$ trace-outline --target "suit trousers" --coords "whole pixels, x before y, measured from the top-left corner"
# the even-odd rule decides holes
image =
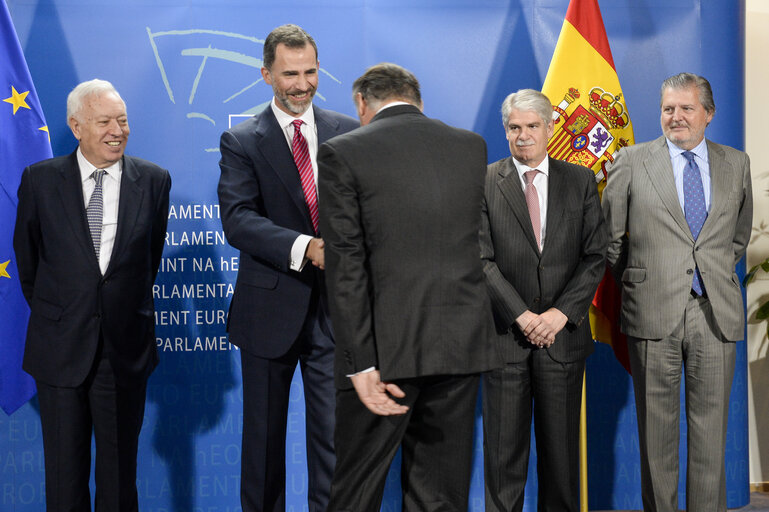
[[[324,512],[327,505],[335,459],[333,441],[335,394],[333,379],[334,344],[327,315],[317,293],[314,293],[308,315],[299,337],[286,355],[275,359],[264,359],[240,350],[243,386],[243,427],[241,465],[241,503],[243,512],[284,512],[286,481],[286,434],[290,387],[297,365],[301,368],[305,401],[306,431],[306,447],[308,470],[308,503],[310,512]]]
[[[685,380],[687,435],[686,511],[697,512],[726,510],[726,499],[724,459],[729,399],[736,358],[736,343],[724,341],[715,322],[710,302],[703,297],[690,297],[682,319],[671,335],[659,340],[629,339],[629,352],[636,402],[641,459],[642,498],[645,512],[676,512],[678,508],[678,462],[681,365]]]
[[[479,379],[478,375],[424,377],[394,381],[407,395],[397,401],[410,408],[404,415],[378,416],[371,412],[363,405],[353,388],[337,391],[337,424],[335,434],[337,461],[328,512],[379,512],[388,470],[400,445],[402,449],[401,479],[403,500],[402,510],[408,512],[454,512],[467,511],[472,464],[474,423]]]
[[[527,479],[531,434],[532,410],[536,437],[539,511],[564,511],[577,512],[579,507],[579,421],[585,359],[567,363],[556,362],[545,349],[532,349],[523,361],[508,364],[502,369],[489,372],[483,378],[484,454],[486,499],[486,510],[490,512],[519,512],[523,509],[525,484]]]
[[[95,511],[138,512],[136,477],[138,440],[144,416],[146,392],[146,378],[129,387],[117,385],[114,372],[108,358],[100,350],[91,371],[83,384],[74,388],[67,388],[50,386],[38,380],[37,386],[43,437],[45,466],[46,504],[47,512],[87,512],[92,510],[89,485],[91,461],[91,440],[93,432],[96,447],[95,468]]]

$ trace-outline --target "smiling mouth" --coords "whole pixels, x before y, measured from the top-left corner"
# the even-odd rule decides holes
[[[106,144],[111,147],[118,147],[122,144],[121,143],[120,141],[110,141],[106,143]]]

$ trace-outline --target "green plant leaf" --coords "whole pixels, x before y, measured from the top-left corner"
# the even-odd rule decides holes
[[[756,318],[760,320],[764,320],[768,318],[769,318],[769,301],[767,301],[760,305],[756,312]]]

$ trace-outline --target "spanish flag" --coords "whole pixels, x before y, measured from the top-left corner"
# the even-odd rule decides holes
[[[606,183],[606,164],[613,161],[618,149],[634,143],[633,132],[625,101],[616,71],[597,0],[571,0],[565,18],[542,90],[553,104],[554,133],[548,144],[548,153],[551,157],[589,167],[594,171],[600,195]],[[608,269],[591,305],[590,320],[594,339],[611,345],[619,362],[629,372],[626,338],[619,330],[620,293]]]
[[[616,71],[597,0],[570,0],[563,25],[542,90],[553,104],[554,133],[548,144],[548,154],[552,157],[588,167],[594,171],[599,195],[606,185],[606,164],[613,161],[618,149],[634,143],[632,127]],[[619,331],[620,293],[608,268],[590,307],[590,321],[594,339],[611,345],[617,359],[629,373],[629,366],[626,337]],[[583,379],[582,416],[580,430],[580,464],[581,510],[587,512],[586,407]]]

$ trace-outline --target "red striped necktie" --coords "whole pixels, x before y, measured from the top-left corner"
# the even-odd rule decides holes
[[[316,234],[319,232],[319,219],[317,195],[313,169],[308,148],[307,141],[301,132],[302,119],[293,120],[294,134],[291,147],[294,160],[298,169],[302,188],[314,230]]]

